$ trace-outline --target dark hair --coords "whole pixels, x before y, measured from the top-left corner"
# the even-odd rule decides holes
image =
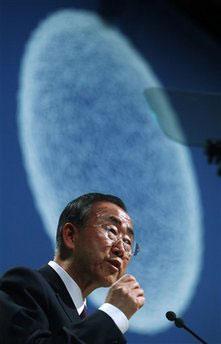
[[[69,202],[60,215],[57,228],[56,241],[57,250],[59,251],[61,258],[65,259],[68,255],[68,251],[63,242],[62,230],[65,223],[70,222],[74,223],[79,229],[83,228],[87,221],[89,217],[91,209],[94,203],[99,202],[109,202],[113,203],[117,205],[125,211],[127,211],[126,207],[122,200],[115,196],[109,194],[95,193],[89,193],[81,196]]]

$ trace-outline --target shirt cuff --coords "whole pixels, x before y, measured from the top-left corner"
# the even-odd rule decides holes
[[[104,303],[99,309],[109,315],[118,327],[122,333],[123,334],[128,330],[129,324],[128,318],[126,316],[120,309],[113,305],[108,303]]]

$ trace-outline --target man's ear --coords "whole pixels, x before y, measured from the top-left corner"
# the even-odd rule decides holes
[[[62,233],[63,241],[65,245],[68,249],[73,249],[75,245],[76,235],[77,237],[77,229],[75,225],[69,222],[65,223],[62,229]]]

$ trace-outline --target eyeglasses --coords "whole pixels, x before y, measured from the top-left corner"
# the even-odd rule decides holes
[[[114,226],[113,225],[95,224],[94,227],[96,227],[100,229],[102,229],[103,233],[104,236],[111,246],[117,244],[121,239],[124,249],[124,250],[128,258],[131,258],[131,256],[137,256],[137,255],[140,251],[140,246],[137,242],[133,240],[128,237],[123,238],[121,234],[118,233],[118,229]],[[74,217],[72,216],[68,216],[68,221],[72,221]]]
[[[125,237],[126,238],[122,238],[122,236],[118,234],[118,231],[114,228],[116,227],[108,226],[104,226],[106,227],[102,227],[104,235],[111,245],[116,245],[121,239],[124,249],[125,252],[128,257],[135,256],[139,253],[140,249],[140,248],[139,244],[129,238]]]

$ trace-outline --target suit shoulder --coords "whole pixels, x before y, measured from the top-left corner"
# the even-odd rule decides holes
[[[48,299],[49,287],[45,279],[41,275],[38,271],[29,268],[23,267],[15,267],[15,268],[8,270],[2,277],[0,281],[0,292],[3,292],[9,296],[15,302],[21,304],[26,303],[28,299],[31,303],[34,300],[44,307],[48,305]]]
[[[38,272],[30,268],[19,266],[17,267],[15,267],[5,272],[1,278],[1,282],[6,280],[10,280],[12,281],[16,280],[19,281],[34,279],[38,279],[39,277],[39,276]]]
[[[42,287],[44,290],[46,285],[46,282],[38,271],[25,267],[16,267],[11,269],[4,273],[0,280],[0,289],[7,291],[8,289],[15,288],[21,288],[25,289],[34,288],[36,287],[38,289]]]

